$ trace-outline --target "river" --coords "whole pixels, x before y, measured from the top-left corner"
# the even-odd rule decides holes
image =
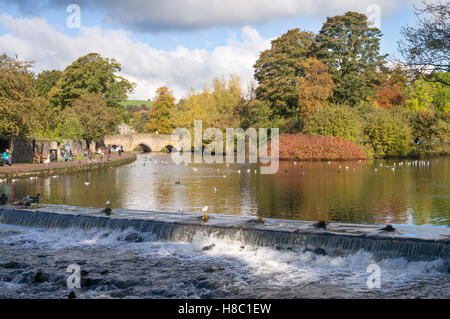
[[[382,223],[448,226],[450,222],[450,158],[440,158],[423,161],[401,160],[377,160],[350,162],[280,162],[278,173],[270,175],[262,175],[258,164],[201,164],[177,165],[172,162],[169,154],[145,153],[138,156],[137,161],[125,166],[76,174],[32,179],[19,179],[13,183],[3,183],[0,187],[12,199],[20,199],[27,195],[41,194],[43,203],[98,207],[104,207],[105,201],[110,200],[113,208],[121,208],[166,211],[200,211],[202,207],[209,206],[209,212],[232,215],[246,215],[299,220],[320,220],[355,223]]]

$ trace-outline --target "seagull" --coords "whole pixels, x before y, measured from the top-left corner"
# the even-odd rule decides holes
[[[59,175],[56,175],[52,176],[52,178],[57,178],[58,176]]]
[[[195,171],[197,171],[199,170],[195,168],[195,167],[191,168]]]
[[[89,181],[85,181],[84,184],[84,185],[89,186],[90,184],[90,182]]]

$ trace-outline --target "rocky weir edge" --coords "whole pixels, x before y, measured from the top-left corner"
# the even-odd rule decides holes
[[[282,250],[304,249],[320,253],[333,255],[345,253],[355,253],[360,250],[368,251],[377,257],[402,258],[409,260],[426,260],[443,259],[450,262],[450,228],[437,226],[394,225],[395,231],[391,232],[383,230],[385,225],[334,223],[327,224],[325,229],[318,227],[316,222],[265,218],[262,224],[253,216],[234,216],[211,213],[207,222],[202,222],[202,213],[190,212],[180,213],[118,209],[114,209],[112,215],[107,216],[98,208],[40,204],[30,208],[9,205],[0,207],[0,223],[14,225],[39,228],[57,228],[126,230],[131,228],[140,233],[152,233],[157,240],[181,242],[191,242],[197,234],[211,235],[229,240],[236,241],[240,244],[270,247]]]

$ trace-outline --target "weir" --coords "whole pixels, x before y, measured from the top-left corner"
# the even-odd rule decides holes
[[[153,234],[157,240],[190,242],[196,234],[200,233],[241,242],[242,244],[272,247],[279,249],[323,249],[328,255],[352,253],[362,250],[367,251],[378,257],[401,257],[411,260],[431,260],[440,258],[450,260],[450,229],[445,227],[395,225],[396,231],[391,233],[381,230],[384,225],[329,223],[326,229],[316,228],[314,222],[276,219],[264,219],[264,223],[258,223],[255,217],[232,216],[208,213],[209,219],[207,223],[202,222],[200,213],[182,213],[114,209],[112,216],[105,216],[100,209],[59,205],[41,205],[29,208],[25,208],[9,205],[0,208],[0,223],[14,225],[41,228],[103,229],[120,230],[132,228],[139,232]]]

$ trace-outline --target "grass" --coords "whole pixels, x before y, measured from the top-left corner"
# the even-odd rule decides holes
[[[152,105],[152,101],[142,100],[126,100],[119,103],[123,106],[134,105],[141,106],[143,104],[147,105],[145,106],[150,106]]]

